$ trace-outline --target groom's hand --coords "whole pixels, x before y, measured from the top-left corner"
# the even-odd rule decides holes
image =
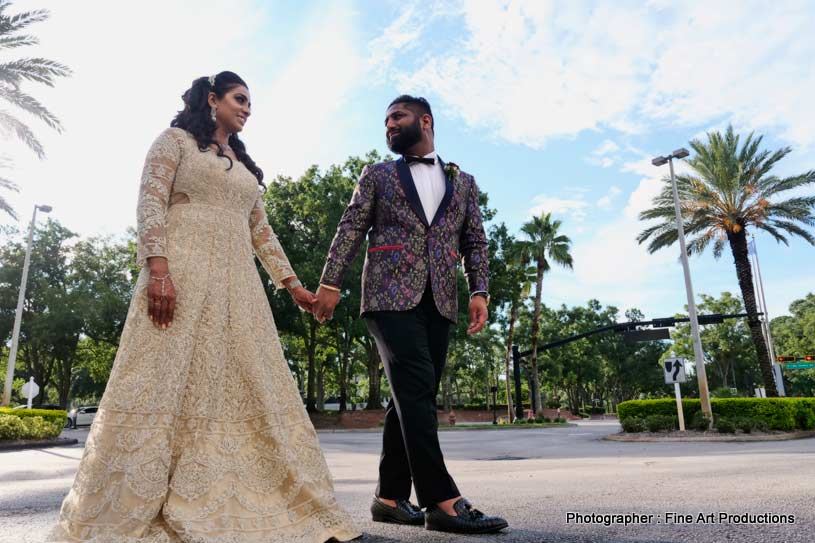
[[[316,301],[313,305],[313,312],[316,319],[322,323],[332,318],[334,310],[340,299],[340,293],[341,292],[320,287],[317,292]]]
[[[469,324],[467,332],[470,335],[477,333],[482,330],[486,323],[488,315],[487,302],[484,297],[477,295],[471,297],[469,305]]]

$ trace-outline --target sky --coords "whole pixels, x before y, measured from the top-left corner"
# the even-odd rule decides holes
[[[323,168],[375,148],[384,154],[384,110],[392,98],[405,92],[426,97],[433,106],[438,154],[473,174],[501,221],[514,233],[534,215],[546,211],[563,222],[562,232],[572,238],[573,270],[555,269],[544,278],[542,301],[551,306],[584,304],[590,297],[623,310],[636,306],[650,319],[682,312],[686,299],[678,246],[650,254],[634,239],[645,225],[636,218],[658,192],[667,170],[650,165],[650,160],[732,124],[739,133],[762,133],[766,149],[793,148],[775,170],[781,177],[815,169],[815,59],[815,5],[806,1],[663,1],[619,2],[339,0],[313,1],[153,1],[132,2],[17,0],[9,11],[48,8],[52,18],[29,29],[41,39],[38,46],[4,52],[1,59],[40,55],[69,65],[74,74],[51,88],[30,84],[23,87],[58,115],[66,129],[61,135],[23,114],[45,146],[47,158],[42,162],[14,139],[2,139],[2,155],[14,160],[0,174],[20,184],[20,194],[5,193],[20,215],[18,225],[25,229],[35,203],[53,205],[51,216],[81,236],[120,235],[135,224],[135,207],[141,167],[148,147],[181,106],[180,96],[195,78],[227,69],[242,75],[252,92],[253,114],[241,136],[269,180],[277,175],[298,176],[313,163]],[[757,232],[756,239],[770,317],[787,314],[789,303],[814,290],[815,248],[795,237],[788,248]],[[689,261],[696,295],[739,291],[731,255],[715,260],[710,253]],[[15,224],[3,215],[0,224]]]

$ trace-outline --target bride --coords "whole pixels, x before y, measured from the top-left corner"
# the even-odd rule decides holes
[[[247,153],[238,135],[251,114],[251,95],[242,78],[226,70],[214,76],[197,78],[183,96],[184,108],[151,146],[143,170],[138,203],[138,263],[142,266],[106,391],[89,435],[75,481],[63,503],[55,536],[58,541],[112,543],[244,543],[348,541],[360,535],[335,500],[332,480],[315,433],[283,355],[276,327],[254,260],[256,255],[278,288],[286,288],[300,308],[310,311],[315,297],[300,284],[268,222],[261,194],[263,173]]]

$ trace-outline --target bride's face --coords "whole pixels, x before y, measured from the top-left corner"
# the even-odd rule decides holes
[[[221,127],[228,133],[237,133],[242,131],[251,113],[251,98],[248,89],[240,84],[226,92],[223,98],[219,99],[213,95],[216,108],[216,124]]]

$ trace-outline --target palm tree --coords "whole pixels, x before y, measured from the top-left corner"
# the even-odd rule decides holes
[[[531,284],[530,277],[535,274],[535,269],[529,266],[529,256],[523,245],[514,240],[504,257],[510,275],[512,288],[505,359],[507,410],[508,420],[512,421],[513,417],[511,386],[512,379],[510,365],[514,335],[514,329],[518,316],[520,306],[529,295],[531,290]],[[516,398],[515,402],[520,402],[521,398]]]
[[[62,127],[57,117],[38,101],[21,90],[20,86],[23,81],[32,81],[53,87],[55,78],[69,75],[71,72],[69,68],[57,62],[42,58],[20,58],[0,64],[0,98],[39,119],[58,132],[62,132]],[[0,0],[0,50],[10,49],[37,44],[38,40],[34,36],[18,33],[30,25],[46,20],[49,16],[48,10],[37,10],[10,15],[5,12],[12,3],[7,0]],[[0,129],[7,135],[12,133],[30,148],[41,160],[45,156],[43,147],[30,128],[16,117],[4,109],[0,109]],[[6,200],[0,196],[0,209],[15,218],[15,213]],[[9,180],[0,178],[0,187],[9,190],[16,190],[16,185]]]
[[[539,217],[535,217],[523,225],[521,231],[529,239],[521,242],[523,249],[527,254],[530,262],[534,262],[536,271],[536,287],[532,328],[532,352],[530,362],[530,366],[534,391],[530,391],[533,412],[538,413],[542,410],[542,401],[537,364],[537,356],[538,336],[541,307],[542,282],[544,273],[550,270],[550,260],[564,267],[573,268],[573,260],[569,252],[571,241],[567,236],[558,234],[562,221],[551,219],[551,213],[542,213]]]
[[[707,143],[696,139],[689,143],[697,155],[686,161],[693,172],[676,176],[685,233],[692,239],[687,246],[688,255],[702,253],[713,241],[713,256],[719,259],[728,243],[732,253],[753,343],[756,349],[766,392],[770,396],[777,396],[769,353],[761,330],[748,255],[747,228],[755,228],[767,232],[778,242],[788,245],[788,235],[798,236],[815,246],[815,237],[804,228],[815,226],[815,196],[794,196],[781,201],[778,197],[780,193],[805,187],[815,183],[815,171],[782,178],[770,174],[773,167],[792,150],[788,146],[775,151],[759,150],[762,138],[750,133],[740,147],[740,138],[729,125],[724,135],[719,132],[707,133]],[[662,192],[653,201],[654,207],[641,213],[640,220],[660,220],[657,224],[642,231],[637,238],[640,244],[650,240],[648,247],[650,253],[673,244],[678,239],[670,178],[665,178]]]

